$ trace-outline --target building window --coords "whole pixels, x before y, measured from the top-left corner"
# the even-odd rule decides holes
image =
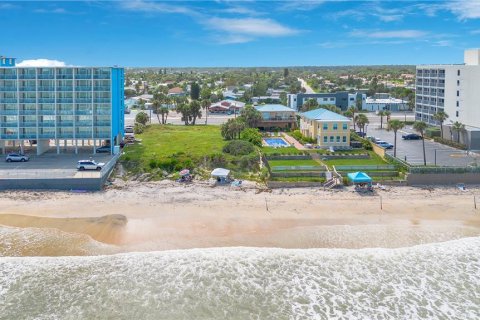
[[[328,130],[328,125],[329,124],[325,123],[323,125],[323,130]]]
[[[338,129],[338,125],[339,124],[335,123],[333,125],[333,130],[337,130]]]
[[[457,76],[460,76],[460,70],[457,70]]]
[[[457,90],[457,97],[459,97],[459,90]]]
[[[459,107],[459,101],[456,101],[456,106]]]
[[[457,80],[457,86],[461,85],[460,84],[460,80]]]
[[[331,99],[330,97],[330,101],[334,101],[336,99],[332,97]]]
[[[324,139],[324,143],[327,143],[328,141],[328,137],[326,136],[325,135],[323,141]]]
[[[336,142],[339,143],[340,141],[340,136],[336,136]]]
[[[334,136],[330,136],[330,142],[333,143],[334,141]]]
[[[328,101],[328,98],[323,98],[323,101]]]
[[[456,111],[456,117],[459,117],[459,111]]]
[[[342,137],[342,142],[345,143],[347,142],[347,137],[345,136]]]
[[[345,122],[342,127],[343,127],[343,130],[348,130],[348,126]]]

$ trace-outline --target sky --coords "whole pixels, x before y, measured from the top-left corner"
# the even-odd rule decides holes
[[[0,55],[15,57],[20,64],[54,65],[151,67],[203,67],[304,66],[463,63],[463,49],[480,47],[480,0],[440,1],[344,1],[340,0],[256,1],[252,0],[238,1],[168,1],[127,0],[119,1],[0,1]]]

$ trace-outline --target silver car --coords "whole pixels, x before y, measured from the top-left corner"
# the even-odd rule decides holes
[[[25,155],[18,153],[11,153],[7,155],[5,160],[7,161],[5,162],[24,162],[29,161],[29,157]]]

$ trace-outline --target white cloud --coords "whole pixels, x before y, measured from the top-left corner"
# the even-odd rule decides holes
[[[232,19],[224,18],[210,18],[204,23],[208,28],[229,33],[229,34],[249,36],[261,36],[274,37],[294,35],[300,32],[299,30],[293,29],[283,25],[273,20],[269,19],[245,18],[236,18]]]
[[[24,60],[21,62],[16,64],[17,66],[22,67],[63,67],[68,65],[65,62],[56,60],[42,59],[33,59],[31,60]]]
[[[480,18],[480,0],[455,0],[448,4],[447,3],[447,8],[461,20],[476,19]]]
[[[357,30],[350,33],[351,36],[372,38],[379,39],[414,39],[423,37],[427,35],[427,33],[423,31],[417,30],[401,30],[379,31],[373,31]]]
[[[285,3],[281,6],[280,7],[281,10],[295,10],[308,11],[314,9],[319,6],[326,2],[328,0],[298,0],[294,1],[285,1]]]
[[[195,11],[187,7],[179,5],[175,5],[150,1],[136,0],[130,0],[120,2],[123,9],[134,11],[138,11],[150,13],[154,12],[161,13],[172,13],[191,14],[195,14]]]
[[[447,40],[439,40],[434,43],[434,46],[441,47],[449,47],[453,45],[452,42],[453,41]]]

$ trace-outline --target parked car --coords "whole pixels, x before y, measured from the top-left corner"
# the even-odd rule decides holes
[[[77,164],[77,169],[81,171],[88,170],[95,170],[100,171],[103,167],[106,164],[104,163],[98,163],[93,160],[79,160]]]
[[[130,108],[126,107],[124,110],[125,115],[126,114],[130,114],[131,112]]]
[[[23,154],[17,153],[11,153],[7,155],[5,159],[7,163],[8,162],[24,162],[29,161],[29,157]]]
[[[134,133],[134,128],[131,126],[126,126],[124,131],[126,132],[124,133]]]
[[[417,134],[412,133],[410,134],[402,135],[402,138],[405,140],[421,140],[422,138],[421,136]]]
[[[357,135],[361,137],[365,137],[366,135],[366,133],[364,132],[359,132],[361,131],[355,133],[357,134]]]
[[[376,144],[381,147],[387,149],[392,149],[394,146],[391,144],[387,142],[381,141],[382,142],[377,142]]]
[[[111,146],[107,145],[103,146],[102,146],[96,149],[96,153],[110,153],[111,151]]]

